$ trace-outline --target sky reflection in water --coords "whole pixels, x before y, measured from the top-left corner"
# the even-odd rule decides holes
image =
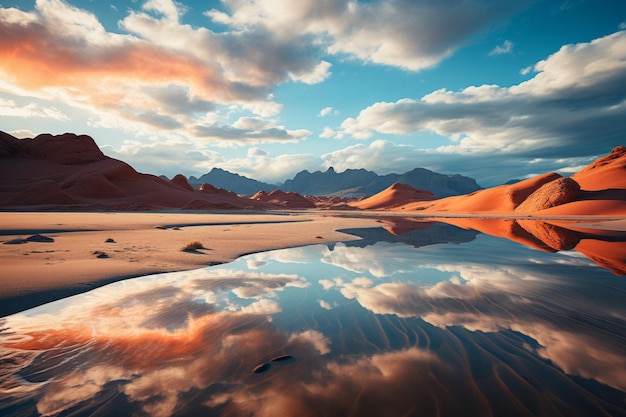
[[[510,241],[447,225],[437,224],[418,227],[406,234],[392,234],[383,228],[355,230],[364,240],[267,252],[244,257],[233,263],[194,271],[157,275],[119,282],[0,320],[0,415],[83,415],[102,414],[168,416],[173,415],[292,416],[401,415],[562,415],[567,416],[626,415],[626,280],[603,268],[575,250],[550,254]],[[271,361],[289,354],[293,359]]]

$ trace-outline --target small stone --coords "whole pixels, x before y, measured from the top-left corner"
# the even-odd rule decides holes
[[[111,238],[107,238],[109,239],[106,239],[105,243],[115,243],[117,242],[113,239]]]
[[[16,245],[17,244],[24,244],[28,243],[27,240],[26,240],[22,238],[17,238],[15,239],[14,239],[4,242],[4,244]]]
[[[36,242],[49,243],[54,242],[54,239],[40,234],[36,234],[26,238],[26,241],[31,242]]]

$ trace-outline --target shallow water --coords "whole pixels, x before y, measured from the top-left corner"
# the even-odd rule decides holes
[[[612,248],[608,257],[587,256],[574,249],[551,253],[508,240],[443,224],[425,223],[406,228],[382,228],[351,230],[363,240],[267,252],[243,257],[233,263],[193,271],[155,275],[123,281],[0,319],[0,415],[98,415],[361,416],[466,416],[567,416],[626,415],[626,278],[621,274],[626,246],[620,233],[574,230],[577,240]]]

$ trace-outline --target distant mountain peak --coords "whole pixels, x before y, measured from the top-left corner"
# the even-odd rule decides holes
[[[318,171],[311,173],[306,170],[300,171],[290,180],[286,180],[282,187],[283,190],[297,192],[303,195],[354,197],[367,197],[378,193],[395,183],[407,184],[417,189],[427,190],[440,197],[470,193],[481,189],[474,179],[456,174],[451,175],[441,174],[422,168],[416,168],[402,174],[388,174],[382,176],[363,168],[355,169],[347,169],[342,172],[336,172],[333,167],[329,167],[325,172]]]
[[[253,194],[260,190],[271,191],[279,187],[275,185],[262,182],[216,167],[213,167],[210,172],[207,173],[198,178],[192,176],[189,178],[189,182],[193,187],[197,188],[203,184],[211,184],[216,187],[228,190],[241,195]]]

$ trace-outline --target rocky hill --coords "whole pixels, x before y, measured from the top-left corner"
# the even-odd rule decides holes
[[[43,210],[49,209],[104,210],[124,211],[129,210],[179,209],[202,210],[255,208],[259,209],[274,209],[280,207],[270,203],[240,197],[231,192],[207,185],[200,190],[194,190],[183,175],[177,175],[170,181],[154,175],[139,173],[128,164],[104,155],[90,136],[67,133],[55,136],[44,134],[31,139],[19,139],[0,131],[0,207],[11,209]]]
[[[198,189],[200,185],[206,183],[211,184],[217,187],[227,189],[239,195],[252,195],[259,191],[263,191],[270,192],[278,188],[278,186],[259,181],[218,168],[213,168],[211,171],[198,178],[190,176],[188,181],[194,188]]]

